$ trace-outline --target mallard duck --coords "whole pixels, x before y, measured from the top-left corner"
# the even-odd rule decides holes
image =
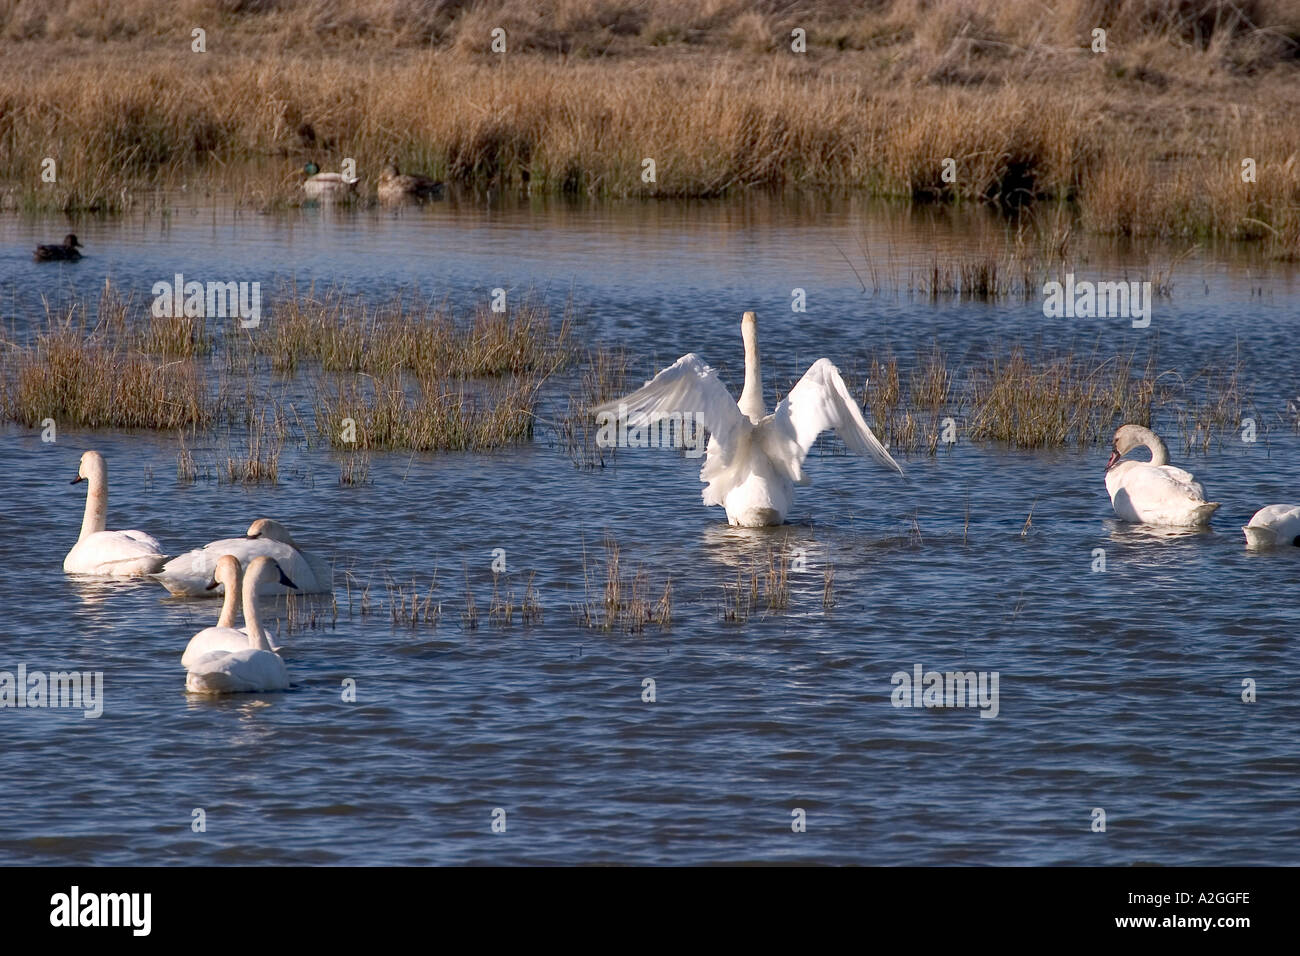
[[[314,162],[309,162],[305,165],[304,170],[308,177],[302,185],[308,198],[339,197],[354,193],[357,187],[357,180],[346,180],[341,173],[322,173]]]
[[[389,163],[384,167],[378,183],[378,198],[383,201],[394,201],[411,198],[421,199],[437,196],[443,189],[442,183],[421,175],[413,174],[401,174],[395,163]]]
[[[76,261],[83,257],[78,250],[81,246],[75,234],[68,234],[61,245],[50,244],[37,246],[34,253],[34,261]]]

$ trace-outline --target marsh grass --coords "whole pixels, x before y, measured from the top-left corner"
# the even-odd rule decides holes
[[[997,441],[1021,448],[1041,448],[1068,445],[1086,446],[1108,440],[1116,427],[1124,423],[1150,424],[1158,376],[1151,361],[1143,368],[1134,368],[1132,357],[1086,358],[1067,352],[1061,355],[1045,354],[1031,358],[1021,347],[1002,357],[994,357],[975,369],[970,381],[967,431],[971,439]]]
[[[365,376],[361,381],[326,384],[316,389],[315,418],[318,435],[333,447],[371,452],[404,449],[419,451],[484,451],[529,441],[534,433],[534,410],[541,381],[536,379],[513,380],[508,383],[446,386],[431,380],[410,381],[408,376],[393,374],[382,378]],[[355,432],[355,443],[343,438]]]
[[[584,601],[576,610],[577,622],[587,628],[629,634],[642,634],[649,625],[656,625],[661,631],[670,628],[672,623],[672,577],[667,578],[657,601],[653,596],[649,573],[638,567],[629,577],[622,568],[620,545],[609,535],[604,542],[604,570],[589,566],[585,540],[583,549]],[[593,579],[601,581],[601,587],[594,586]]]
[[[115,339],[102,328],[90,328],[71,311],[64,321],[49,321],[30,346],[5,342],[5,379],[2,397],[4,417],[31,427],[49,417],[61,427],[174,430],[187,427],[204,428],[213,423],[217,405],[201,369],[190,359],[159,360]]]
[[[437,586],[437,574],[436,569],[428,586],[422,588],[413,576],[409,585],[403,585],[387,574],[384,582],[391,626],[412,629],[421,626],[436,628],[441,621],[443,604],[434,597]]]
[[[585,361],[581,365],[581,373],[577,392],[569,395],[555,425],[560,444],[575,466],[581,469],[602,468],[617,455],[617,447],[604,447],[596,443],[599,429],[592,410],[604,402],[622,395],[628,391],[626,380],[628,359],[625,349],[596,347],[587,349]]]
[[[1075,205],[1087,229],[1124,235],[1212,235],[1251,239],[1295,234],[1300,217],[1294,86],[1300,45],[1300,12],[1289,0],[1076,0],[1030,5],[1014,0],[881,0],[869,4],[662,0],[570,0],[413,3],[406,0],[193,4],[130,0],[110,5],[51,0],[42,4],[0,4],[0,33],[15,53],[0,63],[0,177],[26,209],[121,211],[154,190],[221,181],[244,201],[273,206],[302,201],[298,170],[309,157],[331,170],[344,155],[355,158],[367,192],[387,159],[473,190],[510,188],[537,193],[624,196],[714,196],[761,187],[844,186],[921,202],[988,203],[1011,211],[1046,202]],[[197,18],[220,24],[221,57],[196,57],[177,42]],[[1004,277],[979,270],[952,283],[939,276],[932,289],[992,287]],[[1090,30],[1105,24],[1113,46],[1104,57],[1090,52]],[[62,158],[57,183],[43,183],[35,173],[46,155]],[[487,51],[491,28],[509,31],[508,60]],[[1238,163],[1249,155],[1260,165],[1257,183],[1241,184]],[[808,55],[790,54],[790,30],[807,28]],[[655,183],[640,178],[648,143],[658,164]],[[952,182],[941,176],[945,157],[957,161]]]
[[[570,361],[573,349],[571,311],[555,326],[546,307],[529,299],[507,312],[498,313],[481,304],[467,320],[458,320],[446,307],[396,298],[378,305],[333,291],[317,297],[312,290],[301,296],[291,292],[277,300],[265,328],[250,339],[253,349],[268,358],[274,371],[290,373],[306,362],[326,371],[387,375],[398,370],[416,372],[427,378],[461,379],[553,374]]]
[[[370,483],[371,454],[363,450],[350,450],[339,455],[339,484],[348,487],[354,487]]]

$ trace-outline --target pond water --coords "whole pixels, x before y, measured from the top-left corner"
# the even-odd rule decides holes
[[[727,528],[722,509],[701,506],[698,462],[668,450],[621,450],[608,468],[578,469],[546,428],[528,445],[490,454],[375,454],[368,484],[345,488],[329,450],[288,446],[276,486],[177,481],[175,435],[61,430],[54,444],[19,426],[0,427],[0,593],[6,616],[0,669],[103,671],[103,716],[59,709],[0,709],[7,772],[0,787],[0,857],[15,863],[673,863],[779,861],[888,864],[1300,864],[1300,678],[1295,667],[1300,549],[1249,554],[1239,528],[1263,504],[1300,501],[1300,447],[1287,401],[1300,393],[1300,358],[1291,346],[1300,299],[1295,270],[1225,249],[1096,245],[1076,253],[1079,275],[1138,279],[1174,264],[1173,296],[1156,300],[1149,329],[1121,319],[1044,319],[1041,298],[988,305],[908,295],[909,276],[1001,235],[997,224],[882,208],[856,199],[749,197],[726,203],[573,205],[464,199],[401,210],[308,208],[269,215],[198,204],[73,225],[88,254],[79,264],[32,264],[29,250],[69,231],[64,220],[5,218],[0,236],[0,319],[19,338],[62,304],[111,284],[144,303],[170,277],[340,289],[380,299],[399,289],[463,305],[485,300],[493,288],[579,306],[583,338],[627,347],[634,382],[695,350],[738,392],[743,372],[738,320],[746,308],[759,312],[768,403],[822,354],[859,380],[872,353],[942,347],[958,366],[1010,344],[1147,354],[1187,375],[1238,361],[1260,430],[1253,444],[1229,432],[1204,455],[1169,447],[1223,505],[1207,533],[1162,536],[1115,521],[1103,483],[1106,447],[1027,452],[960,439],[937,453],[901,455],[905,481],[822,440],[786,526],[763,532]],[[110,468],[109,527],[147,529],[175,554],[272,516],[336,565],[337,609],[318,601],[323,626],[287,632],[284,602],[273,605],[293,690],[206,700],[186,694],[179,658],[191,634],[215,621],[214,602],[172,599],[154,583],[96,583],[65,577],[60,566],[79,529],[85,485],[69,486],[82,450],[104,453]],[[606,536],[618,541],[624,571],[645,570],[654,601],[671,578],[672,627],[631,634],[584,627],[577,608],[600,594]],[[923,670],[998,673],[998,709],[893,707],[893,674]],[[727,621],[725,589],[776,548],[805,555],[805,570],[791,574],[789,607]],[[359,610],[360,590],[382,606],[386,576],[427,590],[436,570],[441,623],[410,628]],[[505,627],[487,620],[497,548],[507,564],[497,588],[520,599],[531,577],[543,609],[541,623]],[[462,620],[467,588],[481,611],[476,628]],[[833,567],[833,608],[823,607],[825,565]],[[794,288],[806,291],[807,312],[790,311]],[[1256,682],[1258,700],[1242,702],[1243,679]],[[200,436],[195,457],[218,453]]]

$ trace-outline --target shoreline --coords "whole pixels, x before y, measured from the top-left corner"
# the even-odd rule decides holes
[[[373,196],[377,172],[387,160],[458,187],[541,195],[647,199],[724,197],[752,189],[836,189],[907,203],[984,204],[1009,212],[1060,206],[1088,233],[1136,237],[1262,240],[1281,258],[1300,257],[1300,58],[1274,28],[1219,30],[1202,50],[1171,27],[1111,30],[1113,49],[1097,55],[1038,24],[1034,43],[993,19],[932,23],[958,14],[955,4],[940,2],[930,16],[908,21],[905,3],[874,25],[905,24],[857,48],[833,49],[833,28],[810,29],[806,54],[775,45],[779,18],[733,20],[695,38],[648,46],[640,34],[622,36],[617,55],[552,53],[517,36],[524,51],[495,55],[466,41],[470,23],[435,47],[404,46],[376,34],[347,43],[257,36],[257,27],[291,15],[231,14],[201,55],[147,36],[6,41],[13,54],[0,63],[6,95],[0,115],[0,195],[5,206],[33,213],[120,212],[140,190],[219,183],[236,204],[273,209],[303,203],[301,167],[310,159],[329,171],[354,158],[364,200]],[[508,2],[474,7],[474,17],[508,12]],[[1254,182],[1243,182],[1244,159],[1254,160]],[[53,158],[56,182],[40,181]],[[568,50],[586,35],[575,27]],[[129,11],[157,5],[137,0]]]

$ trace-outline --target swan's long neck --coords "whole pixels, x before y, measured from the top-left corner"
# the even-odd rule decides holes
[[[1166,445],[1160,437],[1148,429],[1144,429],[1144,436],[1146,446],[1150,449],[1152,455],[1150,464],[1156,466],[1166,465],[1169,461],[1169,453]]]
[[[235,628],[236,615],[240,598],[240,592],[238,579],[223,581],[224,587],[224,597],[221,611],[216,627]]]
[[[106,475],[98,473],[93,473],[87,480],[87,497],[83,523],[80,533],[79,540],[84,539],[88,536],[105,530],[106,526],[107,495],[106,482]]]
[[[260,624],[257,603],[257,585],[261,575],[252,574],[245,577],[243,588],[243,611],[250,647],[268,651],[272,649],[268,639]]]
[[[753,312],[745,313],[742,323],[742,336],[745,348],[745,381],[738,405],[741,412],[756,423],[767,415],[763,395],[760,354],[758,345],[756,321]]]

